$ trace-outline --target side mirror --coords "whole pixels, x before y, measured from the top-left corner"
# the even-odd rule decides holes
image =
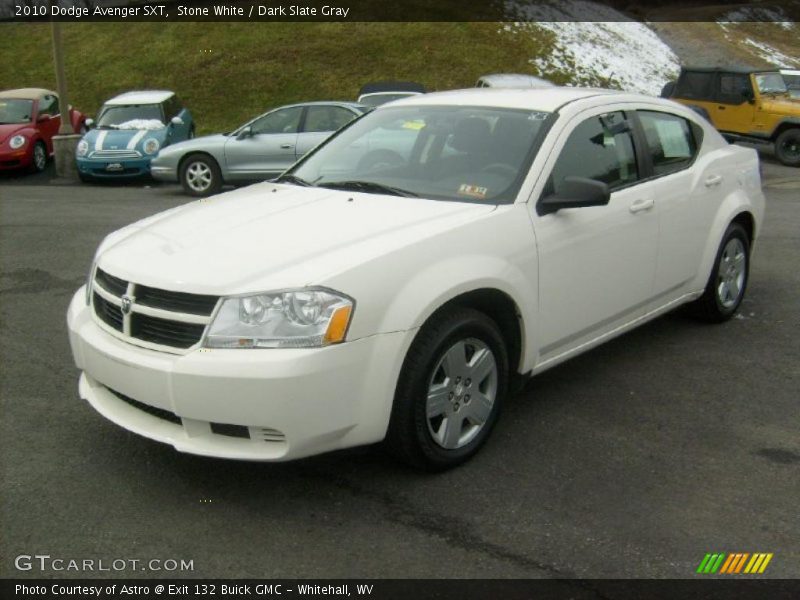
[[[753,104],[755,102],[755,98],[754,94],[752,90],[748,88],[743,88],[741,93],[743,98],[749,103]]]
[[[560,191],[544,198],[537,204],[537,211],[540,216],[556,212],[566,208],[577,208],[607,205],[610,199],[610,191],[607,184],[600,181],[587,178],[572,176],[568,176],[563,180]]]
[[[86,128],[88,129],[92,129],[95,125],[95,121],[91,118],[87,118],[84,123]]]
[[[171,119],[171,124],[176,126],[180,126],[184,125],[184,122],[180,117],[176,116]]]
[[[250,126],[246,126],[241,129],[237,135],[237,140],[242,140],[249,137],[252,137],[253,133],[252,129]]]

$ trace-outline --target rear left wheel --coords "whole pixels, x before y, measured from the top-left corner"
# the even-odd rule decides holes
[[[488,437],[496,421],[508,387],[508,356],[504,341],[497,325],[483,313],[467,308],[456,308],[424,325],[413,343],[404,362],[396,392],[386,444],[393,454],[415,467],[436,471],[452,468],[466,461],[479,450]]]
[[[697,315],[710,322],[723,322],[731,318],[739,308],[744,296],[749,274],[749,258],[750,248],[749,239],[743,227],[737,223],[732,223],[727,229],[719,247],[714,267],[707,283],[706,289],[701,297],[692,304]]]

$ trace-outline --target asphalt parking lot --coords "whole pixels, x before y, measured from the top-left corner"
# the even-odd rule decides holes
[[[680,314],[670,314],[540,376],[509,402],[491,441],[473,461],[455,471],[437,475],[420,474],[395,463],[375,448],[356,449],[286,464],[239,463],[182,455],[169,447],[135,436],[106,421],[77,396],[77,372],[71,362],[65,323],[67,301],[84,280],[94,249],[105,234],[137,219],[188,201],[175,186],[110,186],[60,185],[51,175],[0,178],[0,459],[2,463],[0,577],[79,577],[82,573],[14,569],[14,556],[40,553],[68,559],[192,559],[195,570],[168,574],[189,577],[424,577],[428,578],[647,577],[691,577],[706,552],[774,552],[766,577],[800,577],[800,442],[798,400],[800,385],[800,172],[765,159],[767,216],[753,261],[749,291],[739,316],[721,327],[700,324]],[[99,575],[158,576],[164,573],[125,571]]]

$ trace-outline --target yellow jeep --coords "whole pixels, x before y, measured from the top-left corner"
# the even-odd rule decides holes
[[[692,107],[708,118],[719,131],[731,141],[774,144],[776,157],[785,165],[800,166],[800,102],[791,99],[788,89],[780,72],[753,68],[729,68],[717,67],[705,68],[683,67],[677,81],[664,87],[662,95]]]

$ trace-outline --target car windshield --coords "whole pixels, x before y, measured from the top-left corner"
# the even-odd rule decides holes
[[[284,178],[286,182],[373,193],[492,204],[513,202],[541,141],[540,133],[550,113],[530,110],[459,106],[405,106],[379,109],[354,122],[296,165]]]
[[[97,123],[98,128],[127,129],[160,129],[165,127],[160,104],[135,104],[133,105],[106,105],[103,109]]]
[[[785,93],[788,91],[782,75],[776,72],[774,73],[760,73],[755,75],[755,80],[760,93],[764,94],[775,93]]]
[[[368,106],[375,107],[396,100],[415,95],[410,93],[400,92],[395,93],[379,93],[362,96],[359,100],[359,102]]]
[[[800,92],[800,73],[796,74],[788,74],[784,73],[782,76],[784,80],[785,84],[789,91],[793,93]]]
[[[25,99],[14,99],[2,98],[0,101],[0,124],[19,124],[31,122],[32,117],[33,101]]]

